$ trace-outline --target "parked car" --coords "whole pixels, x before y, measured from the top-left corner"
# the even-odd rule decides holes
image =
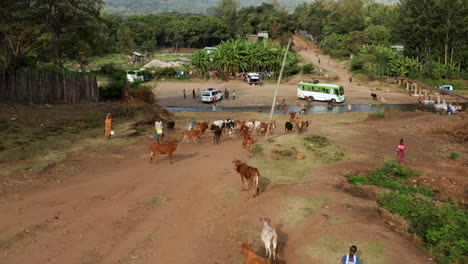
[[[453,86],[449,85],[441,85],[436,88],[441,89],[447,91],[452,92],[454,91]]]
[[[211,103],[215,101],[215,97],[216,97],[216,101],[218,101],[222,99],[223,95],[222,91],[212,88],[208,88],[208,89],[203,91],[201,95],[201,98],[202,102],[206,103]]]
[[[261,86],[262,82],[262,81],[259,74],[257,73],[248,73],[247,75],[247,79],[246,79],[248,84],[251,85],[256,85],[260,84]]]

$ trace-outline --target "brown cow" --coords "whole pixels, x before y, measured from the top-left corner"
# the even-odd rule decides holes
[[[164,154],[168,154],[169,156],[170,162],[172,165],[172,156],[175,152],[177,148],[178,140],[173,140],[168,143],[162,143],[154,142],[150,144],[150,162],[154,159],[156,158],[157,153]]]
[[[250,157],[253,155],[253,146],[254,142],[252,137],[249,136],[245,138],[243,142],[244,146],[247,150],[248,153]]]
[[[301,119],[298,118],[297,120],[296,118],[295,125],[297,129],[299,134],[301,133],[304,127],[309,127],[310,121],[305,120]]]
[[[205,122],[199,122],[197,123],[195,128],[196,130],[200,130],[202,134],[205,134],[206,129],[208,129],[208,122],[204,121]]]
[[[291,122],[294,121],[296,114],[296,112],[292,112],[290,113],[289,114],[289,119]]]
[[[283,113],[287,113],[288,109],[288,107],[284,106],[282,110],[283,110]]]
[[[265,259],[258,256],[255,253],[251,248],[251,246],[247,243],[242,243],[241,246],[241,253],[245,258],[245,264],[271,264],[271,261],[269,260],[265,260]]]
[[[251,185],[253,185],[253,193],[254,193],[253,197],[254,197],[259,194],[259,180],[260,174],[257,168],[251,167],[244,163],[239,160],[236,160],[232,161],[234,165],[234,169],[240,174],[243,186],[242,190],[245,191],[249,190]]]
[[[236,120],[235,119],[236,127],[235,129],[236,131],[237,132],[244,130],[245,125],[246,121]]]
[[[270,125],[269,126],[268,122],[263,122],[260,124],[259,131],[261,135],[265,135],[266,132],[269,127],[270,132],[274,132],[276,128],[276,121],[272,121]]]
[[[201,130],[185,130],[183,133],[184,137],[183,138],[183,142],[185,142],[189,143],[189,138],[193,138],[194,143],[196,144],[196,138],[199,138],[200,140]]]

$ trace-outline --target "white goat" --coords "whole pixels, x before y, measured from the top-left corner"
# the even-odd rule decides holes
[[[276,259],[277,237],[277,233],[274,229],[270,227],[270,219],[266,217],[263,217],[259,219],[263,224],[263,228],[261,236],[261,238],[265,245],[267,258],[270,259],[272,256],[274,261],[276,261]]]

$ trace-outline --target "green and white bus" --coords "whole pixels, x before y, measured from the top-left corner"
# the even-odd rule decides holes
[[[331,84],[314,83],[306,81],[301,81],[298,85],[297,96],[302,99],[305,99],[305,97],[309,97],[313,100],[322,101],[329,101],[333,103],[341,103],[345,101],[345,98],[343,86]]]

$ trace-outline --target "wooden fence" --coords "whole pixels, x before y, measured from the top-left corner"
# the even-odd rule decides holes
[[[36,71],[27,70],[29,71],[0,72],[0,98],[4,100],[16,102],[45,103],[52,103],[56,102],[73,103],[85,101],[90,102],[95,102],[99,100],[99,91],[95,74],[89,73],[76,73],[66,72],[60,73],[56,72]]]

